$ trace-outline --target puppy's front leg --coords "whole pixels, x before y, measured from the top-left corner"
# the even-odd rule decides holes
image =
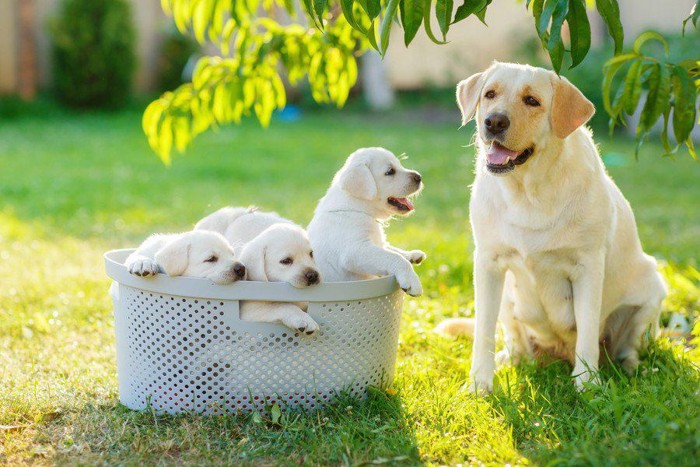
[[[385,246],[386,250],[392,251],[402,256],[412,264],[419,264],[426,259],[427,255],[421,250],[416,250],[406,251],[394,246],[387,243]]]
[[[577,335],[576,337],[575,364],[572,375],[575,379],[576,386],[580,390],[584,389],[584,383],[595,380],[598,368],[603,281],[604,277],[605,257],[602,252],[598,254],[588,256],[578,265],[576,273],[572,280],[572,284],[574,303],[574,311]]]
[[[288,327],[300,332],[310,335],[319,330],[319,326],[311,316],[304,312],[296,305],[288,303],[251,301],[242,301],[240,304],[240,318],[246,321],[281,323]]]
[[[422,285],[412,266],[408,260],[399,254],[385,249],[368,242],[356,248],[350,248],[348,253],[345,254],[342,260],[346,269],[360,275],[381,276],[394,275],[401,288],[407,293],[412,296],[418,296],[422,294]]]
[[[493,389],[493,380],[495,369],[495,341],[496,327],[503,291],[505,273],[498,266],[493,258],[487,254],[475,252],[474,263],[475,309],[476,316],[472,363],[470,374],[471,379],[470,390],[477,393],[490,393]]]

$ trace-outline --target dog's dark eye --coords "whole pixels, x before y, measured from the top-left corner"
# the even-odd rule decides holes
[[[496,91],[490,90],[485,94],[484,98],[485,96],[487,99],[491,99],[495,97],[496,93],[494,92]]]
[[[392,167],[385,172],[386,177],[387,176],[391,176],[395,174],[396,172],[394,168]]]
[[[289,257],[282,259],[279,264],[290,265],[293,263],[293,259]]]
[[[203,262],[212,263],[214,263],[218,261],[218,257],[214,255],[212,255]]]
[[[527,96],[524,98],[524,102],[526,105],[535,107],[540,106],[540,104],[538,100],[531,96]]]
[[[310,257],[313,258],[313,251],[310,251],[309,254]]]

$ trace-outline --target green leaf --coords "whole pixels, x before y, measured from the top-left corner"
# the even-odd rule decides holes
[[[685,34],[686,24],[690,21],[692,22],[693,26],[697,28],[697,24],[700,17],[700,0],[697,0],[696,4],[693,7],[688,17],[683,20],[682,25],[682,33]]]
[[[608,60],[604,66],[603,70],[605,74],[603,82],[603,97],[604,107],[607,113],[616,120],[617,115],[614,114],[613,107],[610,98],[610,92],[613,80],[616,74],[623,65],[628,61],[638,57],[638,55],[630,53],[628,54],[618,55]]]
[[[456,10],[454,19],[452,23],[453,24],[463,20],[469,16],[484,9],[490,1],[484,0],[464,0],[463,4]]]
[[[271,421],[276,424],[279,420],[281,416],[281,411],[280,406],[276,403],[272,405],[270,413],[271,413]]]
[[[445,44],[447,41],[441,41],[436,38],[432,31],[431,23],[431,19],[430,15],[432,6],[432,0],[424,0],[424,18],[423,22],[426,34],[434,44]]]
[[[319,22],[319,18],[317,17],[315,9],[314,0],[303,0],[303,5],[306,12],[309,17],[313,22],[316,28],[322,29],[322,23]]]
[[[551,2],[556,4],[552,14],[552,18],[547,46],[547,50],[550,56],[554,70],[558,74],[561,68],[564,52],[564,45],[561,36],[561,30],[568,11],[568,4],[567,0],[552,0]]]
[[[393,22],[396,16],[399,2],[399,0],[389,0],[385,12],[384,17],[381,22],[380,31],[381,51],[379,52],[383,55],[386,54],[389,42],[390,35]]]
[[[644,135],[650,130],[661,115],[666,107],[670,105],[669,101],[671,94],[671,81],[669,72],[666,66],[661,64],[655,64],[650,74],[647,79],[647,83],[649,91],[646,100],[641,116],[637,131],[639,135]]]
[[[589,51],[591,43],[591,31],[589,21],[586,12],[586,8],[584,0],[571,0],[569,4],[569,10],[566,17],[567,22],[569,26],[570,34],[571,51],[572,63],[570,69],[581,63]]]
[[[609,33],[614,41],[614,46],[615,54],[618,54],[622,52],[624,39],[624,33],[622,24],[620,18],[619,6],[617,0],[596,0],[596,7],[607,27]]]
[[[343,12],[344,17],[351,26],[362,34],[367,36],[367,30],[363,27],[361,23],[356,20],[353,10],[354,0],[340,0],[341,8]]]
[[[492,2],[492,0],[487,0],[486,4],[482,9],[478,10],[475,14],[484,25],[486,25],[485,18],[487,11],[488,7]]]
[[[401,22],[404,30],[404,42],[407,47],[414,38],[423,20],[424,10],[424,0],[401,0],[399,7],[400,9]]]
[[[672,73],[672,84],[674,101],[673,122],[674,135],[677,142],[680,143],[688,139],[695,124],[697,92],[695,87],[690,77],[685,69],[679,66],[674,66]]]
[[[453,7],[453,0],[437,0],[435,12],[438,23],[444,39],[446,39],[446,35],[448,31],[451,22]]]
[[[642,48],[645,43],[651,40],[658,41],[663,45],[665,52],[667,57],[669,53],[669,47],[666,41],[662,35],[657,32],[653,31],[646,31],[638,36],[635,40],[633,47],[633,51],[638,54],[642,53]]]
[[[314,8],[314,10],[320,22],[322,21],[322,18],[325,10],[328,5],[328,0],[313,0]]]
[[[637,60],[632,63],[625,78],[624,83],[622,97],[622,103],[624,111],[629,115],[632,115],[635,111],[641,95],[642,88],[641,84],[642,60]]]
[[[357,0],[357,3],[359,3],[371,19],[373,19],[377,17],[381,11],[381,4],[380,0]]]

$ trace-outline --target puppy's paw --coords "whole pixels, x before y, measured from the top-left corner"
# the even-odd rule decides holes
[[[396,277],[400,287],[409,295],[416,297],[422,295],[422,286],[419,277],[411,270],[409,274],[397,274]]]
[[[139,258],[132,261],[128,264],[126,266],[130,274],[138,276],[143,277],[155,276],[159,271],[159,267],[157,263],[153,260],[149,258]]]
[[[284,319],[283,322],[285,325],[299,332],[304,334],[311,335],[320,329],[318,324],[307,314],[302,312],[303,313],[295,313],[294,316],[290,316]]]
[[[506,348],[496,353],[495,358],[496,364],[498,368],[503,366],[510,365],[517,366],[520,361],[520,356],[516,354],[517,355],[512,355]]]
[[[419,250],[413,250],[409,252],[408,253],[407,258],[411,264],[421,264],[427,257],[427,256],[423,251]]]

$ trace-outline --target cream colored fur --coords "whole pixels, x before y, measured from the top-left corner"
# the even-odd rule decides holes
[[[475,116],[478,131],[477,138],[476,176],[470,200],[470,218],[475,241],[474,264],[475,307],[476,316],[471,377],[473,390],[488,392],[493,388],[496,322],[499,316],[504,330],[506,351],[499,359],[517,362],[523,357],[532,357],[544,353],[569,359],[574,364],[573,373],[577,387],[596,381],[602,341],[610,357],[621,361],[628,371],[634,371],[645,332],[650,327],[653,337],[657,331],[660,307],[667,290],[653,258],[643,253],[631,207],[605,170],[588,129],[583,126],[593,113],[593,106],[571,83],[550,71],[523,65],[496,63],[488,69],[461,82],[456,91],[464,122]],[[493,137],[485,130],[485,119],[497,113],[506,115],[510,121],[508,129],[496,138],[502,145],[519,153],[533,147],[532,156],[509,173],[495,175],[487,166],[487,153]],[[533,97],[539,105],[531,106],[528,97]],[[458,323],[443,326],[460,328]]]

